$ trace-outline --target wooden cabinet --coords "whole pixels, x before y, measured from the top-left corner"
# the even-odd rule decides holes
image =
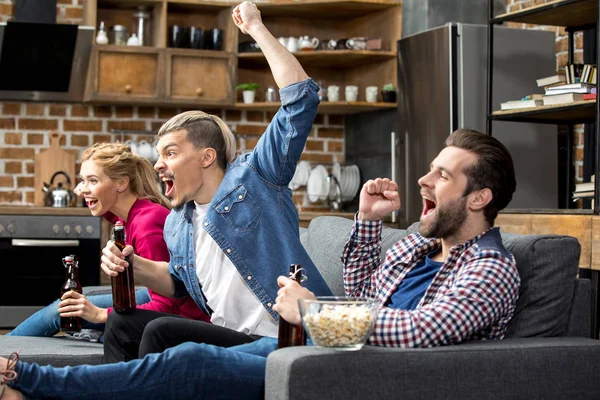
[[[167,101],[177,104],[186,103],[199,103],[211,105],[230,105],[234,90],[233,86],[235,65],[235,57],[229,53],[205,51],[200,55],[195,51],[184,49],[168,49],[166,53],[167,58],[166,63],[166,97]]]
[[[244,109],[276,111],[280,103],[264,103],[264,93],[268,86],[276,86],[263,53],[238,53],[238,43],[252,39],[240,33],[231,19],[232,9],[240,1],[194,0],[87,0],[85,6],[85,24],[98,27],[103,20],[112,43],[111,27],[117,24],[125,25],[131,34],[134,14],[141,5],[151,13],[151,46],[136,47],[107,45],[101,46],[95,45],[89,73],[86,101],[93,102],[193,106],[197,105]],[[336,85],[340,87],[340,101],[320,103],[320,111],[333,114],[347,114],[396,107],[396,103],[366,103],[364,90],[368,85],[381,87],[387,83],[397,83],[397,61],[395,43],[401,36],[401,3],[395,0],[274,0],[259,3],[259,7],[264,23],[276,37],[297,37],[305,35],[316,37],[322,41],[360,37],[380,38],[390,46],[385,50],[329,50],[297,51],[295,55],[311,77],[323,86]],[[223,36],[222,50],[202,50],[171,47],[172,26],[201,28],[206,36],[215,28],[220,29]],[[255,82],[261,84],[254,104],[241,104],[241,93],[235,92],[235,85],[243,82]],[[347,84],[359,86],[358,100],[354,102],[344,102],[344,88]]]
[[[143,47],[132,49],[123,48],[123,46],[96,46],[92,53],[92,59],[86,93],[86,101],[111,102],[115,101],[130,103],[154,103],[163,96],[162,84],[164,76],[164,57],[158,49],[147,47]]]

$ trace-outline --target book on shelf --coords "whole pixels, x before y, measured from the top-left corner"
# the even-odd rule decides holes
[[[583,95],[583,100],[596,100],[597,94],[595,93],[587,93]]]
[[[530,100],[518,100],[508,101],[501,104],[501,110],[508,110],[513,109],[528,108],[535,107],[543,105],[543,100],[537,99]]]
[[[544,95],[545,94],[530,94],[520,99],[523,100],[542,100]]]
[[[584,64],[578,63],[574,63],[566,66],[565,68],[566,82],[567,84],[576,83],[580,81],[583,70]]]
[[[561,84],[566,82],[566,78],[565,74],[557,74],[547,77],[541,78],[536,80],[538,87],[544,87],[553,85],[557,84]]]
[[[590,182],[586,182],[576,183],[575,186],[575,192],[573,193],[580,192],[592,191],[594,190],[595,180],[595,174],[591,176],[591,180]]]
[[[584,94],[580,93],[565,93],[561,94],[549,95],[544,96],[543,101],[543,105],[555,105],[560,104],[571,103],[584,100],[583,99]]]
[[[597,70],[596,65],[592,64],[584,64],[581,77],[580,78],[580,82],[592,83],[596,84],[596,78]]]
[[[595,85],[589,83],[579,82],[579,83],[560,85],[549,87],[545,89],[545,95],[554,95],[564,93],[591,93],[595,89]]]
[[[588,191],[576,192],[573,192],[573,198],[587,198],[594,197],[594,191],[592,190]]]

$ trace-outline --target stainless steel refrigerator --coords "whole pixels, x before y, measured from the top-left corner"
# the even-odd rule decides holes
[[[405,37],[397,42],[398,56],[398,109],[395,126],[395,166],[391,166],[399,183],[402,206],[398,216],[399,226],[407,226],[419,219],[422,209],[422,202],[416,180],[429,170],[429,165],[443,147],[445,139],[451,132],[460,127],[470,128],[485,132],[486,126],[487,26],[452,23]],[[515,209],[544,208],[558,208],[558,164],[557,127],[553,125],[507,122],[494,122],[492,134],[503,142],[513,154],[517,177],[517,190],[508,208]],[[537,88],[536,79],[555,74],[556,66],[555,32],[496,27],[494,41],[494,110],[500,109],[500,102],[518,99],[530,93],[543,93],[543,88]],[[380,175],[388,175],[387,171],[381,171]]]

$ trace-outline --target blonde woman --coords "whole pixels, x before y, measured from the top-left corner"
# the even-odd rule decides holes
[[[160,192],[156,173],[150,163],[145,159],[133,153],[128,145],[117,143],[99,143],[85,150],[82,155],[82,163],[80,173],[81,182],[75,190],[78,195],[83,197],[93,216],[102,216],[113,223],[119,220],[123,221],[127,234],[127,244],[131,244],[140,256],[156,261],[169,261],[169,254],[163,238],[163,227],[170,208],[168,201]],[[103,340],[99,333],[104,330],[104,324],[108,316],[112,311],[112,294],[86,296],[72,291],[65,294],[59,299],[31,316],[7,335],[17,336],[52,336],[60,331],[60,317],[80,316],[84,320],[82,332],[75,337],[94,341]],[[177,299],[164,297],[150,290],[144,289],[136,291],[137,309],[157,311],[169,315],[176,314],[186,318],[209,321],[207,314],[200,310],[189,296]]]

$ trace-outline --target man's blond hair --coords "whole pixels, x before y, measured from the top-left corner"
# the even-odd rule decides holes
[[[207,148],[213,148],[217,153],[217,160],[220,167],[225,170],[227,163],[231,162],[235,159],[236,149],[236,141],[234,136],[230,129],[224,121],[218,117],[198,110],[186,111],[171,118],[162,125],[157,134],[158,137],[177,131],[184,130],[187,132],[187,138],[189,142],[193,144],[196,149]]]

